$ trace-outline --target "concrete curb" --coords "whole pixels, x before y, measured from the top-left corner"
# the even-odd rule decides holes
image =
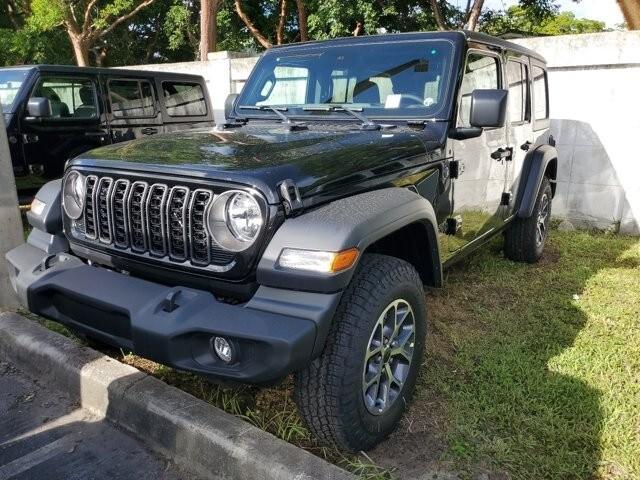
[[[345,471],[305,451],[283,441],[176,388],[169,386],[153,377],[88,348],[14,313],[1,313],[0,318],[0,354],[14,362],[23,371],[77,397],[82,406],[93,413],[106,418],[134,434],[154,450],[170,458],[183,468],[205,478],[240,479],[346,479],[354,477]]]

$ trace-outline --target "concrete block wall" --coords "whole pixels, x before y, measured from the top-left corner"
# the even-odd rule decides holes
[[[636,151],[635,141],[640,137],[640,31],[631,31],[521,39],[515,41],[540,53],[546,58],[549,68],[551,132],[556,139],[559,156],[558,188],[554,206],[554,215],[567,219],[577,226],[618,230],[628,234],[640,235],[640,159]]]
[[[515,41],[541,53],[547,60],[549,68],[551,121],[551,131],[556,139],[560,157],[557,196],[554,202],[554,216],[570,221],[579,227],[619,230],[628,234],[640,235],[640,159],[635,152],[635,140],[640,137],[640,31],[633,31],[519,39]],[[209,55],[208,61],[128,67],[164,71],[187,72],[201,75],[206,79],[217,122],[224,120],[224,102],[228,94],[240,91],[258,58],[254,55],[234,52],[217,52]]]

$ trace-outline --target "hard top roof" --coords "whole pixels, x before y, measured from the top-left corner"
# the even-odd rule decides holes
[[[354,37],[343,37],[327,40],[323,40],[273,46],[272,49],[276,50],[295,48],[304,48],[305,46],[324,45],[347,45],[357,43],[369,43],[390,42],[413,40],[423,40],[446,39],[455,43],[470,42],[476,42],[511,51],[532,57],[546,63],[544,57],[536,52],[518,44],[485,34],[481,33],[464,30],[458,31],[444,31],[399,33],[376,35],[369,35]]]
[[[0,67],[0,70],[8,69],[21,70],[28,70],[32,69],[44,72],[48,72],[97,74],[123,76],[131,75],[140,76],[156,76],[160,77],[165,76],[189,78],[193,80],[202,80],[202,76],[198,75],[161,71],[128,69],[124,68],[109,68],[87,67],[82,67],[67,65],[36,64],[38,65],[22,65],[7,67]]]

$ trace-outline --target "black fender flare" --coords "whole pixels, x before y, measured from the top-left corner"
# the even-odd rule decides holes
[[[518,193],[517,206],[517,216],[521,218],[528,218],[532,215],[538,193],[544,177],[550,164],[556,167],[551,169],[551,179],[553,183],[553,194],[555,194],[555,182],[556,178],[558,153],[555,147],[545,144],[539,146],[527,153],[524,160]]]
[[[429,256],[434,270],[433,277],[437,285],[442,284],[442,270],[440,262],[436,215],[430,201],[405,188],[392,187],[359,194],[334,201],[295,217],[287,219],[275,233],[265,250],[258,264],[256,275],[259,284],[271,287],[325,293],[336,292],[345,288],[352,278],[355,267],[333,274],[329,274],[282,269],[277,263],[283,248],[292,248],[335,252],[355,247],[362,253],[373,243],[406,226],[416,223],[424,225],[428,240],[424,253]]]

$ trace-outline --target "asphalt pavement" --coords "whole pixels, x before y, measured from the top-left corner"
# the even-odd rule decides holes
[[[97,417],[79,407],[66,395],[41,382],[30,378],[6,361],[0,360],[0,480],[16,479],[79,480],[125,479],[130,480],[160,480],[195,479],[180,470],[172,463],[151,452],[137,440],[105,420]]]

